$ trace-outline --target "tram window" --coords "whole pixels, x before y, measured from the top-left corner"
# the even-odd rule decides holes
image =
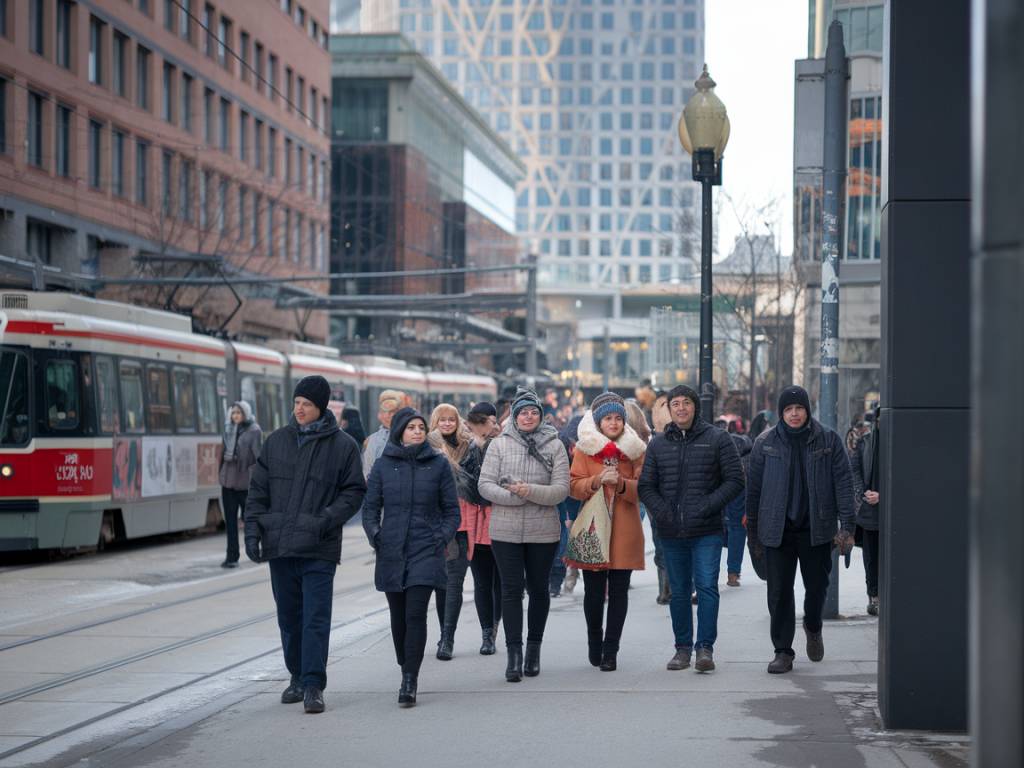
[[[3,408],[0,424],[0,444],[7,446],[14,445],[21,445],[27,442],[29,437],[29,405],[28,360],[25,355],[11,351],[3,351],[0,355],[0,400]]]
[[[175,367],[173,371],[174,399],[174,411],[177,430],[181,432],[194,432],[196,427],[195,402],[192,373],[189,369]]]
[[[262,381],[257,381],[255,387],[257,410],[262,414],[260,423],[262,428],[268,431],[276,430],[284,425],[284,415],[282,409],[282,393],[280,384]]]
[[[51,360],[47,362],[45,375],[47,424],[50,429],[61,430],[75,429],[79,423],[79,390],[77,376],[77,364],[71,360]]]
[[[107,434],[120,432],[119,410],[117,380],[114,363],[111,358],[103,356],[96,356],[96,370],[100,431]]]
[[[255,378],[250,375],[241,377],[240,399],[248,403],[252,409],[255,421],[263,428],[269,430],[271,423],[270,414],[265,412],[263,404],[257,399],[256,390]],[[228,418],[227,412],[225,412],[225,423]]]
[[[172,429],[172,419],[170,393],[170,383],[167,369],[161,366],[148,365],[146,370],[147,380],[147,423],[148,431],[155,433],[170,433]]]
[[[216,392],[212,375],[207,371],[199,371],[195,372],[195,386],[196,404],[198,409],[199,432],[206,434],[216,434],[219,430],[219,421]]]
[[[226,424],[228,419],[227,384],[226,374],[222,371],[216,373],[216,396],[220,406],[220,412],[222,416],[222,423]]]
[[[120,373],[120,386],[122,398],[124,432],[129,433],[143,433],[145,429],[142,373],[140,364],[125,362],[121,362],[119,367]]]

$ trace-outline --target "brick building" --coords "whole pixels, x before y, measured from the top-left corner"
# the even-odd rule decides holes
[[[236,284],[242,306],[228,288],[106,284],[103,278],[207,276],[220,279],[324,273],[327,267],[330,70],[327,48],[329,0],[0,0],[0,280],[9,285],[61,286],[137,303],[151,303],[191,312],[198,326],[255,339],[286,335],[326,336],[326,317],[314,313],[300,330],[294,315],[272,309],[277,287]],[[326,292],[327,281],[308,281],[282,290]]]

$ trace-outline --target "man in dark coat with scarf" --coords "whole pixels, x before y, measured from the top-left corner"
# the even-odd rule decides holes
[[[803,626],[806,634],[808,659],[815,662],[823,659],[822,615],[832,567],[831,546],[836,545],[844,555],[853,548],[854,496],[850,465],[842,437],[810,416],[809,396],[803,388],[790,385],[779,397],[780,423],[757,438],[750,456],[747,489],[747,529],[752,557],[765,560],[772,639],[776,656],[767,669],[772,675],[791,671],[794,657],[795,613],[794,584],[798,562],[805,586]]]
[[[744,475],[739,455],[731,436],[701,418],[699,395],[690,387],[679,385],[668,393],[668,403],[672,421],[648,445],[638,490],[660,540],[671,589],[670,610],[675,641],[675,653],[666,666],[670,671],[689,668],[692,653],[696,652],[694,671],[705,673],[714,671],[713,647],[716,640],[720,597],[718,583],[725,529],[724,512],[728,503],[743,491]],[[691,586],[697,590],[697,622],[695,643]]]
[[[867,592],[869,599],[867,611],[871,615],[878,615],[879,609],[878,584],[880,515],[879,510],[879,427],[880,409],[876,408],[865,420],[871,425],[871,430],[859,439],[851,456],[851,461],[857,508],[856,521],[861,533]]]
[[[269,562],[285,661],[292,680],[281,696],[282,703],[304,702],[306,713],[322,713],[331,620],[334,574],[340,561],[342,526],[358,512],[366,489],[358,444],[340,428],[328,406],[330,386],[322,376],[310,376],[298,381],[293,394],[293,416],[288,425],[271,433],[254,468],[248,494],[245,517],[245,547],[247,556],[255,562]]]

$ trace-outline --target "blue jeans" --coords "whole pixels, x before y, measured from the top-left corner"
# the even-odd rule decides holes
[[[661,544],[671,589],[670,611],[677,650],[692,651],[695,647],[712,649],[717,638],[717,622],[719,607],[718,579],[723,541],[722,534],[711,534],[690,539],[672,538],[661,538]],[[697,632],[695,646],[691,597],[694,584],[697,592]]]
[[[746,539],[746,530],[743,524],[743,519],[745,512],[745,493],[727,505],[725,516],[727,539],[727,572],[739,574],[742,566]]]
[[[303,686],[326,687],[326,674],[333,595],[333,582],[337,564],[331,561],[294,557],[280,557],[269,561],[272,586],[286,667],[293,678],[299,680]]]
[[[552,593],[560,591],[561,587],[566,575],[567,567],[563,560],[568,542],[569,528],[566,523],[570,525],[575,519],[581,507],[580,501],[568,497],[557,505],[560,523],[560,538],[558,550],[553,561],[549,579],[549,586]]]

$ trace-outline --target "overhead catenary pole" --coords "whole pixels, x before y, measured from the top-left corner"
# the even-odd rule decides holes
[[[525,364],[527,376],[535,378],[538,372],[537,345],[537,259],[536,255],[532,254],[527,257],[527,264],[531,266],[527,273],[527,285],[525,331],[525,335],[529,345],[526,350],[526,359]]]
[[[846,175],[846,134],[848,69],[841,22],[834,21],[829,25],[825,64],[825,100],[823,172],[824,192],[822,234],[820,379],[819,419],[826,428],[838,430],[839,316],[840,301],[839,280],[840,256],[842,245]],[[830,619],[838,619],[838,551],[834,549],[832,571],[823,617]]]

